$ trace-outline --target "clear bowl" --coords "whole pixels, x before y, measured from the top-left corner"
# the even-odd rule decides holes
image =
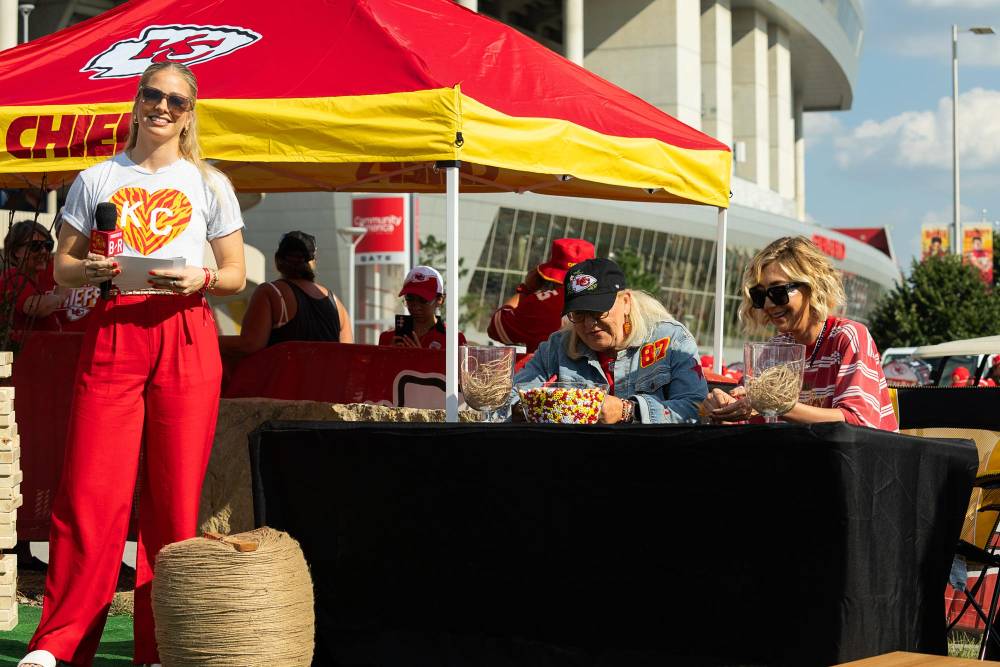
[[[532,423],[586,424],[596,424],[599,420],[603,404],[607,395],[608,385],[596,385],[585,382],[553,382],[543,386],[531,387],[518,386],[517,390],[520,398],[520,404],[527,422]]]

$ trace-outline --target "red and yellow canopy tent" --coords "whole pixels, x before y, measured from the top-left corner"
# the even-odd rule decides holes
[[[133,0],[84,23],[0,53],[0,128],[6,144],[0,154],[0,187],[56,187],[123,148],[139,74],[152,62],[177,61],[192,67],[199,79],[198,113],[203,153],[229,176],[238,190],[251,192],[334,191],[447,193],[447,276],[458,275],[458,192],[513,192],[711,206],[719,209],[716,293],[715,358],[721,362],[725,237],[731,163],[729,148],[569,61],[511,28],[446,0],[300,0],[280,6],[266,0]],[[457,415],[457,328],[450,327],[447,372],[448,416]],[[447,321],[457,322],[457,298],[448,301]]]

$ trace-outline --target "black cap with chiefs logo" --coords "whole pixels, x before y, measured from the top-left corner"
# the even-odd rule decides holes
[[[614,305],[618,292],[627,288],[625,276],[619,265],[610,259],[601,258],[587,260],[574,265],[566,274],[564,282],[565,292],[563,314],[573,311],[588,311],[603,312],[608,310]]]

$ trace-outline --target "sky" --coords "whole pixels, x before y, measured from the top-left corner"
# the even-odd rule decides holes
[[[1000,0],[867,0],[864,43],[851,111],[805,114],[807,214],[820,225],[835,227],[890,227],[895,252],[905,272],[920,249],[920,228],[923,223],[952,222],[951,77],[951,27],[993,26],[1000,34]],[[1000,220],[1000,35],[982,36],[965,33],[959,36],[959,135],[962,222],[979,222],[985,214],[987,221]]]

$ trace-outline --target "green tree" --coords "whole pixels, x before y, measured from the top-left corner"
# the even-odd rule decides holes
[[[1000,297],[992,293],[981,281],[978,271],[962,264],[959,256],[950,255],[919,262],[914,260],[908,278],[880,300],[873,312],[870,329],[875,340],[881,349],[896,346],[914,346],[995,334],[1000,324]]]
[[[616,251],[613,256],[614,261],[620,266],[624,273],[629,288],[641,290],[658,297],[661,290],[661,286],[657,275],[647,270],[645,266],[645,259],[636,250],[627,247]]]
[[[425,239],[421,240],[418,260],[420,264],[433,267],[439,271],[447,283],[446,261],[447,247],[445,239],[438,239],[433,235],[428,235]],[[479,328],[479,324],[492,313],[482,304],[476,295],[466,294],[459,298],[459,327],[464,328],[474,324]],[[459,272],[459,279],[463,279],[468,275],[469,269],[464,266],[464,258],[460,257],[458,262]]]

